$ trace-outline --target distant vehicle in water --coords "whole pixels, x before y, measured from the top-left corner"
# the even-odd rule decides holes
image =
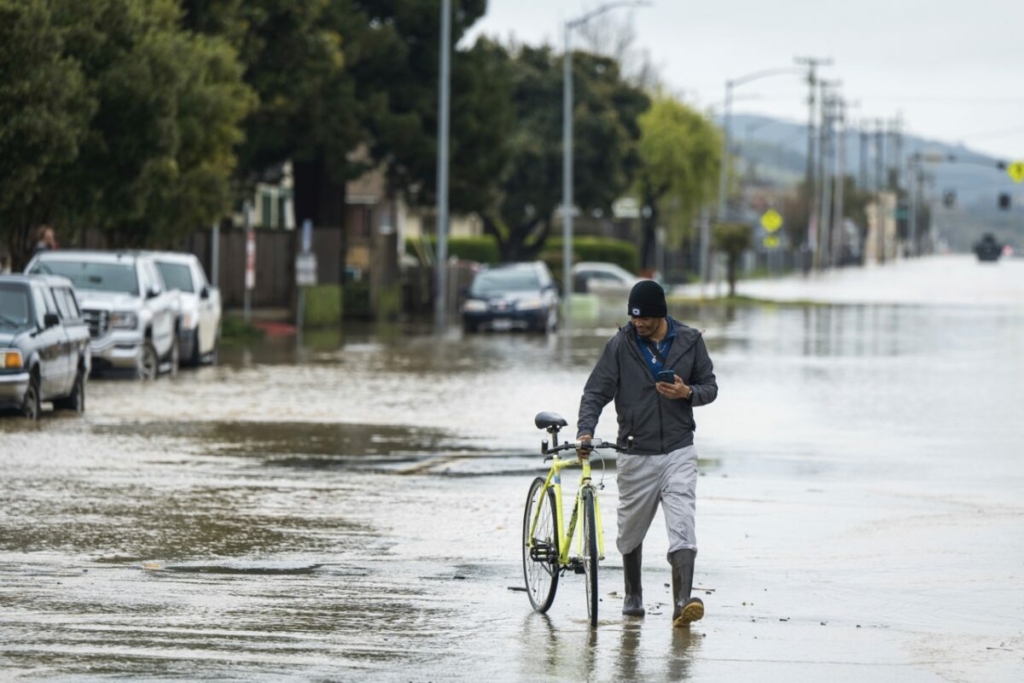
[[[1004,245],[998,243],[992,234],[986,233],[979,242],[975,244],[974,250],[980,262],[994,262],[998,260],[1002,254]]]
[[[475,276],[462,308],[463,327],[465,332],[472,333],[485,329],[495,331],[524,330],[545,333],[553,331],[557,328],[560,299],[550,271],[543,261],[522,263],[510,263],[486,267]]]
[[[604,262],[580,262],[572,266],[573,291],[577,293],[588,293],[606,291],[616,293],[627,292],[642,279],[616,264]]]

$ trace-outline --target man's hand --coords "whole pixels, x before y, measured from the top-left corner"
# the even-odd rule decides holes
[[[675,379],[675,383],[657,382],[656,387],[657,391],[663,396],[670,399],[686,399],[690,397],[692,393],[692,388],[684,383],[680,377],[676,374]]]
[[[577,452],[578,458],[583,459],[587,459],[591,451],[590,449],[577,448]],[[578,441],[583,442],[589,443],[592,439],[592,435],[583,435],[578,438]]]

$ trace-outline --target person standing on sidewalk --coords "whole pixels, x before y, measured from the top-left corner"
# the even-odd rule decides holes
[[[625,446],[628,436],[633,438],[632,452],[617,456],[617,475],[619,494],[617,547],[623,557],[625,592],[623,615],[645,616],[641,580],[642,544],[659,505],[663,508],[669,539],[668,560],[672,568],[673,624],[679,628],[704,617],[703,601],[691,596],[697,547],[695,533],[695,496],[698,457],[694,442],[693,408],[714,402],[719,392],[712,364],[701,333],[668,316],[664,288],[650,279],[635,284],[628,299],[629,322],[610,339],[586,383],[579,410],[577,440],[591,440],[603,408],[614,399],[618,422],[618,443]],[[671,370],[674,382],[658,382],[659,373]],[[590,452],[584,449],[579,452],[583,458]]]

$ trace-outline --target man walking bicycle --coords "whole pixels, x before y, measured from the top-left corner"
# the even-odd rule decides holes
[[[703,617],[704,607],[701,600],[691,596],[697,547],[695,533],[695,495],[698,457],[694,442],[693,408],[713,402],[719,393],[710,357],[700,332],[668,317],[664,289],[651,279],[636,283],[629,296],[628,309],[631,320],[608,341],[584,388],[579,411],[577,440],[591,440],[603,408],[614,399],[618,422],[618,444],[625,444],[627,437],[633,436],[632,452],[618,455],[617,472],[619,495],[617,546],[623,557],[625,590],[623,615],[644,616],[641,571],[643,541],[660,503],[665,517],[669,540],[668,560],[672,568],[673,625],[684,626]]]

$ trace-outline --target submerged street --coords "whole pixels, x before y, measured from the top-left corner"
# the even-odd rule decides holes
[[[606,341],[625,318],[625,299],[602,302],[601,313],[562,336],[448,333],[443,341],[417,326],[346,328],[344,337],[308,335],[301,349],[290,336],[222,350],[219,365],[148,384],[93,380],[84,417],[46,411],[40,424],[5,416],[0,428],[0,680],[469,681],[1012,681],[1024,678],[1024,461],[1021,447],[1024,392],[1024,258],[985,266],[968,257],[936,257],[874,270],[844,270],[839,285],[800,279],[743,284],[741,294],[805,301],[802,305],[670,307],[670,314],[705,333],[720,388],[718,402],[696,411],[699,454],[697,585],[708,615],[690,631],[672,630],[667,545],[660,513],[644,545],[645,619],[621,617],[622,567],[616,545],[614,454],[593,469],[600,482],[606,557],[600,568],[600,626],[589,629],[581,577],[566,575],[548,615],[534,614],[524,594],[520,550],[523,503],[532,478],[545,471],[533,416],[543,410],[559,412],[574,426],[582,386]],[[607,407],[597,436],[614,438],[614,411]]]

